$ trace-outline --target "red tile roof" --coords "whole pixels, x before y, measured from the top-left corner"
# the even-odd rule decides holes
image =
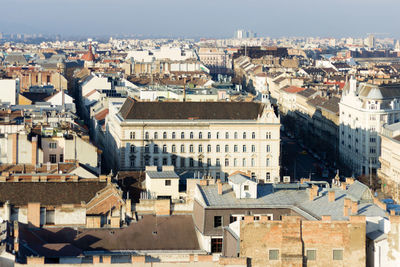
[[[294,86],[290,86],[288,87],[282,89],[282,90],[288,93],[297,93],[305,90],[307,88],[303,88]]]

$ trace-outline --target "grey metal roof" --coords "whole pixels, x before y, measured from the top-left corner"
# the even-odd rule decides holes
[[[358,181],[354,181],[354,183],[349,186],[347,190],[347,193],[353,196],[356,199],[360,201],[363,195],[366,191],[369,191],[369,188],[365,185],[361,183]]]
[[[254,199],[237,199],[231,187],[227,184],[223,184],[223,194],[219,195],[217,189],[217,185],[198,186],[203,197],[200,201],[206,205],[206,207],[227,209],[234,208],[290,208],[307,218],[320,218],[324,215],[330,215],[333,220],[345,220],[349,218],[344,216],[344,199],[349,197],[353,201],[359,202],[357,215],[364,215],[369,217],[376,216],[386,217],[386,211],[371,203],[360,202],[362,194],[362,187],[357,185],[352,188],[352,194],[349,194],[348,190],[335,189],[335,201],[329,203],[327,190],[320,190],[318,195],[313,201],[309,200],[309,191],[301,188],[298,190],[281,190],[275,191],[273,185],[269,184],[258,184],[257,191],[258,198]]]
[[[238,173],[234,175],[233,175],[228,178],[232,183],[237,184],[241,184],[245,182],[250,181],[255,182],[253,181],[248,177],[242,174]]]
[[[379,230],[378,230],[368,233],[367,234],[368,239],[372,240],[376,242],[377,242],[387,239],[387,235],[383,232]]]
[[[146,174],[152,179],[157,179],[174,178],[179,179],[179,176],[173,171],[163,171],[159,172],[155,171],[147,171]]]
[[[362,84],[359,89],[359,96],[370,99],[385,99],[396,98],[400,97],[400,84],[379,85],[381,86],[370,84]]]

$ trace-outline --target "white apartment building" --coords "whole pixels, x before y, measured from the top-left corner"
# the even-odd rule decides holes
[[[17,103],[17,97],[19,93],[20,89],[20,83],[19,79],[3,79],[5,80],[0,80],[0,91],[1,89],[0,101],[3,103],[10,103],[10,105],[16,105]]]
[[[206,175],[223,179],[228,175],[238,170],[251,173],[253,177],[260,181],[273,182],[279,182],[280,128],[280,120],[269,103],[241,102],[138,102],[129,97],[124,104],[116,103],[110,105],[110,113],[107,119],[107,142],[108,146],[105,153],[116,170],[144,170],[146,166],[158,166],[173,165],[178,173],[185,171],[194,171],[201,175]]]
[[[339,150],[341,160],[346,163],[353,170],[355,175],[364,174],[375,173],[379,166],[378,158],[380,154],[380,138],[378,134],[381,130],[382,125],[386,123],[390,124],[400,121],[400,85],[396,84],[388,85],[376,85],[364,83],[358,85],[355,79],[352,76],[350,80],[345,86],[339,106],[340,113]]]

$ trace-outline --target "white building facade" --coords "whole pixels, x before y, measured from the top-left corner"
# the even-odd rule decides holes
[[[353,171],[355,175],[375,173],[379,166],[379,157],[381,150],[380,146],[381,141],[378,134],[381,130],[382,125],[386,123],[390,124],[400,121],[400,85],[376,85],[363,83],[357,86],[356,80],[352,77],[344,89],[343,93],[339,106],[340,117],[339,150],[341,160],[349,166]]]
[[[144,170],[145,166],[158,166],[173,165],[178,173],[185,171],[194,171],[201,175],[205,175],[223,179],[229,174],[239,170],[251,173],[254,178],[264,182],[279,182],[280,128],[280,121],[270,104],[266,104],[250,102],[137,102],[129,97],[120,109],[111,107],[107,123],[107,141],[108,147],[105,154],[113,161],[113,168],[119,170]]]

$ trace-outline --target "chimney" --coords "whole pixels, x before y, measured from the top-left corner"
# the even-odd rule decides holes
[[[356,215],[358,212],[358,203],[356,202],[352,202],[351,207],[351,213],[352,215]]]
[[[346,178],[346,184],[352,185],[354,182],[354,178],[350,177],[351,178]]]
[[[35,137],[32,137],[32,165],[36,165],[37,163],[37,150],[38,140],[37,142],[38,137],[37,136],[33,136]]]
[[[348,208],[352,207],[351,206],[351,204],[352,202],[350,198],[345,198],[344,201],[344,206]]]
[[[341,189],[343,190],[347,190],[347,183],[346,182],[342,182],[341,185]]]
[[[314,185],[310,188],[309,189],[309,200],[313,201],[316,196],[317,196],[318,192],[318,186]]]
[[[18,137],[17,133],[13,133],[12,136],[12,164],[17,164],[18,144]]]
[[[219,179],[217,183],[218,189],[218,194],[221,195],[222,195],[223,191],[222,190],[222,184],[220,180]]]
[[[328,198],[329,202],[334,202],[335,200],[335,191],[329,191],[328,194]]]

